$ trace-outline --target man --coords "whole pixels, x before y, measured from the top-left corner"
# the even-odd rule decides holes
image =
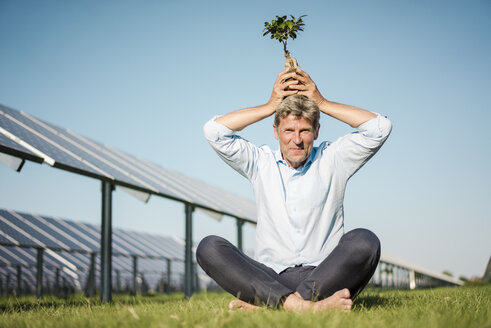
[[[264,105],[235,111],[213,119],[205,124],[204,130],[207,140],[222,159],[251,182],[255,195],[258,213],[256,233],[255,261],[224,239],[216,236],[208,236],[201,241],[196,252],[198,263],[220,286],[238,298],[230,303],[230,309],[258,309],[258,305],[279,306],[291,311],[339,309],[350,311],[352,300],[366,285],[376,269],[380,256],[380,244],[378,238],[369,230],[357,229],[344,234],[343,201],[347,180],[381,147],[391,131],[391,122],[380,115],[358,108],[329,101],[323,97],[308,74],[298,68],[296,72],[283,71],[279,73],[269,101]],[[258,147],[234,134],[236,132],[271,115],[275,112],[274,133],[281,150],[273,151],[267,146]],[[313,147],[319,131],[320,111],[359,130],[330,143],[324,142],[317,147]]]

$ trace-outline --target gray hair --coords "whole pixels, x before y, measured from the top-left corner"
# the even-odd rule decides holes
[[[299,117],[303,117],[311,123],[313,128],[314,133],[317,133],[319,126],[320,112],[319,108],[315,102],[311,100],[307,97],[303,95],[292,95],[285,98],[276,110],[275,115],[274,123],[277,128],[280,123],[280,119],[284,118],[291,114]]]

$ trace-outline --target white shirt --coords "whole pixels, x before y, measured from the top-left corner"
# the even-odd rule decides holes
[[[207,122],[204,127],[204,134],[209,143],[225,162],[251,182],[256,199],[257,217],[255,259],[273,269],[278,273],[289,267],[302,264],[316,266],[325,259],[337,245],[344,232],[343,202],[346,185],[349,178],[374,155],[386,140],[391,130],[391,122],[385,117],[379,116],[360,125],[357,131],[340,138],[334,142],[323,142],[317,147],[313,147],[311,154],[304,165],[296,169],[289,167],[282,157],[280,150],[273,151],[267,146],[258,147],[237,135],[224,125],[215,122],[216,117]]]

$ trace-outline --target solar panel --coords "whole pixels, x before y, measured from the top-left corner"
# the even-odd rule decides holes
[[[37,247],[43,248],[64,249],[70,249],[62,243],[57,241],[54,237],[44,231],[44,226],[35,225],[27,213],[22,215],[12,211],[7,211],[9,212],[4,212],[2,216],[8,220],[8,225],[22,235],[27,238],[31,240],[30,244],[34,243]]]
[[[12,245],[19,244],[27,246],[36,247],[42,247],[42,245],[33,240],[29,238],[29,236],[22,232],[23,231],[8,219],[12,216],[7,212],[0,209],[0,229],[3,239],[7,239],[6,243]]]
[[[90,252],[99,252],[100,226],[19,212],[4,209],[0,209],[0,279],[5,283],[6,275],[10,275],[10,288],[16,288],[17,265],[22,266],[22,278],[26,290],[35,291],[36,277],[37,252],[35,248],[42,247],[44,251],[43,262],[44,288],[50,290],[54,288],[56,273],[56,268],[60,269],[60,276],[71,289],[82,290],[87,282],[90,265]],[[132,254],[140,256],[137,263],[139,275],[143,275],[147,284],[152,288],[162,281],[162,277],[167,275],[167,258],[172,259],[172,267],[171,278],[174,286],[181,286],[184,272],[183,260],[184,256],[182,243],[172,238],[138,232],[133,232],[120,229],[114,229],[115,243],[114,252],[120,256],[113,256],[113,281],[115,286],[118,270],[121,279],[128,281],[131,286],[133,270],[133,261]],[[97,283],[99,279],[100,257],[97,253],[95,260]]]
[[[4,134],[0,133],[0,152],[2,152],[15,156],[28,159],[35,162],[42,163],[43,159],[32,152],[26,148],[15,142],[4,135]]]
[[[46,219],[52,224],[64,232],[68,234],[74,239],[86,246],[90,251],[95,252],[99,251],[100,242],[95,236],[93,237],[78,227],[75,222],[71,221],[67,221],[59,219],[43,217]]]
[[[115,184],[189,203],[203,208],[255,222],[256,210],[253,202],[200,181],[161,167],[153,163],[131,156],[112,147],[106,146],[70,131],[45,122],[25,113],[0,105],[0,151],[15,156],[38,162],[42,159],[49,164],[62,169],[105,180],[111,181]]]

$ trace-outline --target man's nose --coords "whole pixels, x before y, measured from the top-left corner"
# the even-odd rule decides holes
[[[295,133],[294,135],[293,142],[296,144],[300,144],[302,141],[300,135],[300,133]]]

